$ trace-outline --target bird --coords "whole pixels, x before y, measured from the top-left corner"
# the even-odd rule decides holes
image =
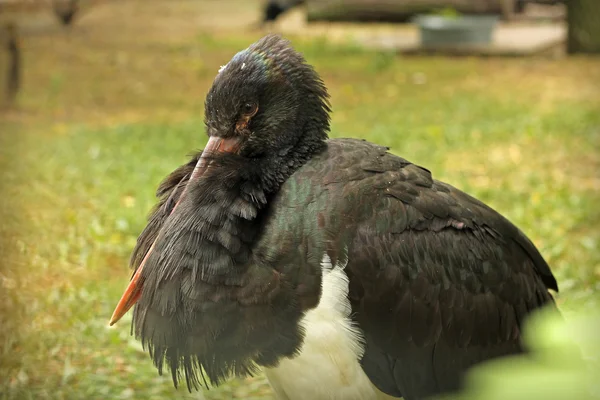
[[[466,370],[482,361],[527,351],[520,341],[522,324],[530,314],[541,308],[556,308],[552,291],[558,292],[557,282],[545,260],[527,236],[500,213],[451,185],[435,179],[427,169],[391,153],[389,148],[359,139],[329,137],[332,111],[327,87],[315,68],[282,35],[268,34],[233,56],[218,72],[206,96],[204,114],[207,145],[164,179],[157,189],[157,201],[131,255],[134,273],[109,322],[112,326],[133,306],[132,332],[148,352],[159,373],[169,369],[175,388],[185,383],[189,391],[219,385],[230,378],[253,375],[262,368],[278,399],[418,399],[459,390]]]

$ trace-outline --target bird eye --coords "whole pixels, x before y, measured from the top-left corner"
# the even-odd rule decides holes
[[[258,106],[256,103],[248,102],[243,105],[242,110],[243,114],[246,116],[251,117],[255,115],[258,110]]]

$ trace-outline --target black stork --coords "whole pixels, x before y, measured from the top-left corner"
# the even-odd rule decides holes
[[[521,324],[529,313],[554,301],[548,289],[558,290],[554,276],[535,246],[517,227],[487,205],[449,185],[434,179],[428,170],[389,153],[385,147],[354,139],[328,139],[330,112],[327,89],[318,74],[286,40],[270,34],[235,55],[217,75],[205,101],[205,122],[209,140],[204,150],[170,174],[158,188],[158,203],[131,256],[135,273],[111,319],[111,326],[134,304],[133,330],[150,354],[159,372],[169,367],[175,386],[183,379],[191,390],[209,382],[215,386],[232,376],[245,376],[262,367],[279,399],[314,399],[365,400],[398,397],[417,399],[459,388],[464,370],[481,361],[525,350],[520,343]]]

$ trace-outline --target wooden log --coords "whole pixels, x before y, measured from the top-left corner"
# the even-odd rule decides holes
[[[415,15],[421,13],[430,13],[442,9],[451,8],[462,14],[493,14],[506,16],[508,12],[514,10],[515,0],[307,0],[307,20],[312,21],[358,21],[367,22],[371,21],[384,22],[407,22]]]
[[[5,27],[8,24],[19,24],[37,16],[51,11],[51,4],[50,0],[0,0],[0,25]]]
[[[51,5],[50,0],[0,0],[0,16],[4,17],[6,16],[11,17],[18,13],[27,13],[36,12],[42,9],[49,9]]]

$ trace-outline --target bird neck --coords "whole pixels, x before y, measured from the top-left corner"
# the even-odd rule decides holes
[[[267,197],[277,192],[282,184],[295,172],[300,168],[314,156],[324,150],[326,146],[327,134],[325,130],[317,125],[313,127],[309,124],[305,129],[303,134],[299,135],[298,141],[286,148],[281,149],[273,154],[262,158],[257,161],[258,168],[253,176],[249,178],[249,183],[253,183],[255,188],[263,192]]]
[[[194,270],[198,268],[181,262],[172,249],[178,248],[181,253],[194,254],[196,258],[194,262],[202,271],[204,281],[214,284],[238,284],[251,254],[251,250],[261,226],[261,217],[269,201],[289,177],[316,154],[323,150],[326,145],[323,136],[311,135],[300,135],[298,142],[286,149],[282,149],[271,156],[258,159],[251,159],[231,154],[224,154],[212,160],[210,168],[202,178],[190,184],[188,195],[183,198],[176,212],[165,224],[163,239],[159,245],[165,248],[156,254],[168,253],[168,257],[164,257],[163,264],[171,264],[163,269],[173,275],[185,268]]]

